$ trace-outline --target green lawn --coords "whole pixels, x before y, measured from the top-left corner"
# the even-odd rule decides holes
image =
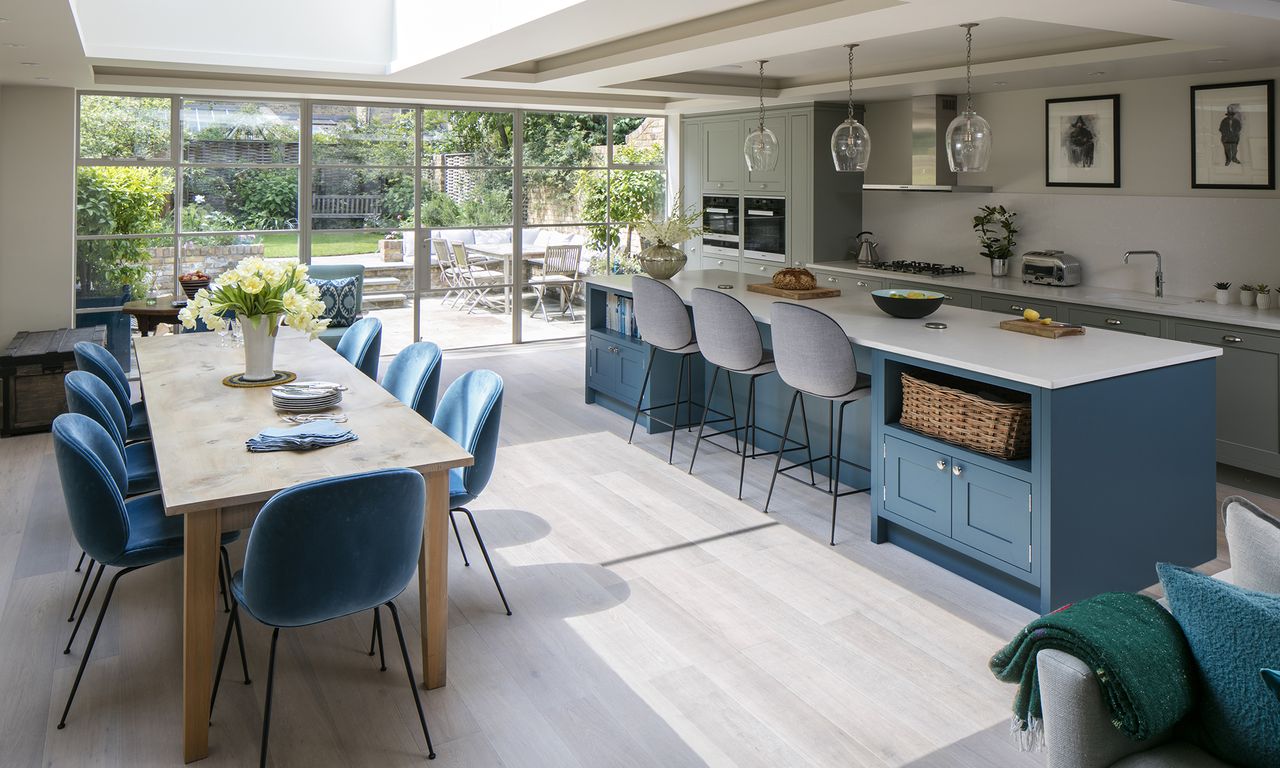
[[[325,234],[321,232],[314,232],[312,238],[312,256],[317,257],[375,253],[377,249],[377,243],[382,237],[382,233],[343,233]],[[283,233],[261,235],[267,258],[292,258],[298,256],[298,235]]]

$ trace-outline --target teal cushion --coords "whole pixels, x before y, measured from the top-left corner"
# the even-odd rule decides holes
[[[1192,739],[1224,761],[1251,768],[1280,767],[1280,709],[1258,670],[1280,667],[1280,596],[1247,590],[1182,567],[1162,563],[1156,566],[1173,614],[1183,630],[1197,664],[1200,680],[1200,699],[1187,724]]]
[[[326,306],[321,318],[330,320],[330,327],[346,327],[354,323],[360,310],[357,290],[359,280],[356,276],[331,280],[317,279],[312,281],[319,287],[320,299]]]

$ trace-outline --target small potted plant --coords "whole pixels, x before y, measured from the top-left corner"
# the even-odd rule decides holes
[[[1270,308],[1271,302],[1271,290],[1269,286],[1260,283],[1255,285],[1256,299],[1256,304],[1259,309],[1265,310]]]
[[[1225,305],[1230,303],[1230,294],[1229,290],[1232,284],[1227,281],[1214,282],[1216,304]]]
[[[1009,262],[1013,255],[1016,242],[1012,237],[1019,232],[1013,220],[1017,214],[1006,209],[1003,205],[989,206],[980,207],[980,215],[974,217],[972,225],[978,237],[982,255],[990,260],[992,276],[1001,277],[1008,274]]]
[[[1242,284],[1240,287],[1240,303],[1244,306],[1253,306],[1254,304],[1256,292],[1255,286],[1251,284]]]
[[[650,218],[630,223],[645,246],[639,255],[640,268],[653,279],[670,279],[686,265],[687,257],[677,246],[683,242],[699,235],[702,231],[698,224],[702,219],[702,211],[696,209],[684,210],[677,199],[672,215],[655,215]]]
[[[383,239],[378,241],[378,249],[383,258],[384,262],[396,262],[403,261],[403,232],[399,231],[390,231],[384,235]]]

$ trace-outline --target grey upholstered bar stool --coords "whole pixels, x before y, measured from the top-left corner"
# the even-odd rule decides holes
[[[869,490],[865,488],[839,492],[839,474],[842,463],[870,472],[869,468],[841,458],[842,436],[846,406],[871,395],[871,378],[858,372],[851,343],[843,330],[835,320],[820,311],[797,304],[778,302],[771,307],[771,325],[776,367],[783,382],[795,389],[784,427],[784,437],[789,434],[797,400],[800,404],[808,460],[781,469],[783,453],[778,454],[764,509],[766,514],[778,474],[803,482],[802,478],[785,475],[788,471],[807,466],[810,471],[810,485],[818,487],[812,475],[815,462],[827,461],[828,473],[827,491],[832,500],[831,545],[835,544],[836,508],[839,497]],[[804,411],[805,394],[828,401],[830,429],[827,455],[814,458],[809,447],[807,417]]]
[[[636,274],[632,279],[633,308],[638,329],[643,340],[650,345],[650,356],[636,406],[628,442],[632,442],[640,413],[645,412],[651,420],[670,428],[671,434],[668,463],[673,461],[675,436],[679,423],[679,405],[686,403],[686,417],[684,426],[690,427],[692,420],[692,356],[698,354],[699,350],[685,304],[676,292],[668,284]],[[676,387],[676,395],[674,403],[642,407],[645,391],[649,388],[655,359],[659,350],[680,356]],[[672,409],[671,422],[664,421],[652,413],[668,408]],[[686,397],[681,399],[682,386]]]
[[[742,498],[746,459],[774,454],[778,451],[758,451],[755,446],[759,431],[779,438],[777,434],[757,427],[755,416],[755,396],[757,379],[776,371],[772,353],[764,348],[760,332],[750,311],[735,298],[716,290],[696,288],[692,292],[693,313],[703,357],[715,367],[704,412],[689,469],[692,474],[700,442],[723,434],[732,433],[735,441],[735,451],[741,456],[738,498]],[[734,426],[704,436],[706,418],[721,370],[725,372],[729,390],[730,416]],[[748,377],[748,395],[746,415],[742,426],[738,427],[732,382],[734,374]],[[739,430],[743,437],[740,449],[737,444]]]

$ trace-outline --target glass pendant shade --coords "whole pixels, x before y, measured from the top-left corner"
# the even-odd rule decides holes
[[[752,172],[771,171],[776,169],[780,153],[779,148],[779,143],[774,133],[762,125],[752,131],[745,140],[743,149],[748,170]]]
[[[869,132],[859,121],[851,117],[843,122],[834,130],[830,141],[833,164],[836,172],[862,172],[866,170],[869,161],[871,145]]]
[[[948,163],[952,172],[981,172],[986,171],[991,151],[992,141],[990,124],[970,108],[961,113],[951,122],[946,131]]]

